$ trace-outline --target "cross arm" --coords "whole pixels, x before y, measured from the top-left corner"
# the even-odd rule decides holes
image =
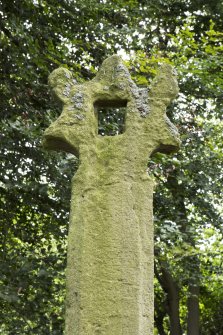
[[[152,124],[151,127],[155,130],[154,134],[155,144],[154,152],[170,153],[178,150],[181,142],[180,140],[178,131],[174,124],[170,121],[166,114],[166,107],[175,99],[178,94],[179,90],[176,77],[176,73],[172,66],[164,62],[160,67],[160,68],[155,78],[152,83],[149,93],[149,103],[151,110],[151,115],[148,121]]]
[[[79,156],[79,150],[81,143],[88,140],[88,134],[93,132],[89,129],[95,121],[92,115],[91,105],[90,104],[89,93],[85,85],[78,84],[72,77],[72,73],[64,68],[60,68],[53,71],[49,78],[49,84],[54,94],[63,104],[63,109],[61,115],[48,127],[44,133],[43,146],[48,149],[59,151],[64,151]]]

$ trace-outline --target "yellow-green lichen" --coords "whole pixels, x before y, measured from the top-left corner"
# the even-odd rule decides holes
[[[153,183],[146,173],[148,157],[155,151],[171,152],[179,146],[178,132],[166,117],[166,107],[176,95],[178,91],[175,75],[170,65],[164,63],[149,89],[138,89],[119,56],[114,55],[105,60],[97,75],[93,80],[81,85],[73,82],[72,75],[68,70],[61,68],[52,73],[49,80],[54,92],[63,103],[63,113],[44,133],[44,146],[49,149],[64,150],[80,156],[80,166],[72,182],[72,192],[68,248],[66,313],[65,335],[153,335],[153,234],[152,205]],[[98,136],[95,106],[126,105],[125,129],[123,134],[116,136]]]

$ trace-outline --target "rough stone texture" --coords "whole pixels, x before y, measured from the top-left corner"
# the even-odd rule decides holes
[[[63,113],[44,133],[44,146],[49,149],[62,150],[78,155],[80,159],[80,166],[72,181],[72,193],[68,247],[66,318],[65,335],[153,335],[153,231],[152,208],[153,183],[146,171],[148,158],[154,151],[171,152],[179,146],[178,132],[165,115],[166,106],[175,98],[178,88],[174,73],[170,65],[163,64],[150,89],[139,89],[132,80],[128,71],[118,56],[114,55],[104,61],[100,70],[94,79],[81,85],[77,84],[72,78],[72,74],[64,68],[56,69],[48,79],[55,94],[63,103]],[[124,133],[116,136],[98,136],[97,114],[94,106],[123,106],[127,103]]]

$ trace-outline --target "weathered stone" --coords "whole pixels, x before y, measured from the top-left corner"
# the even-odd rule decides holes
[[[164,63],[149,90],[138,88],[132,80],[130,74],[118,56],[114,55],[104,61],[95,79],[80,85],[73,81],[72,75],[67,69],[59,68],[50,75],[49,80],[55,94],[63,103],[63,113],[44,133],[44,146],[49,149],[62,150],[75,154],[80,157],[80,166],[72,181],[72,193],[68,249],[66,315],[65,335],[153,335],[153,225],[152,214],[153,182],[146,171],[149,156],[156,151],[171,152],[179,146],[178,132],[166,116],[165,109],[178,93],[178,88],[174,73],[170,65]],[[127,105],[124,133],[116,136],[98,136],[98,124],[95,106],[124,106]]]

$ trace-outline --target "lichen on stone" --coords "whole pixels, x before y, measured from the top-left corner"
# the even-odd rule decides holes
[[[114,55],[105,60],[94,79],[80,85],[73,82],[72,75],[67,69],[59,68],[50,75],[49,82],[54,92],[63,103],[63,111],[59,118],[53,122],[44,133],[44,148],[69,152],[80,157],[80,165],[72,183],[72,193],[68,245],[66,312],[65,321],[65,335],[153,335],[153,217],[152,212],[153,180],[148,176],[147,169],[148,158],[156,151],[169,152],[176,150],[180,142],[177,130],[166,116],[166,107],[174,98],[178,91],[175,75],[169,65],[162,65],[150,88],[138,88],[131,78],[130,74],[119,56]],[[99,136],[98,129],[97,108],[101,107],[126,107],[124,132],[118,136]]]

